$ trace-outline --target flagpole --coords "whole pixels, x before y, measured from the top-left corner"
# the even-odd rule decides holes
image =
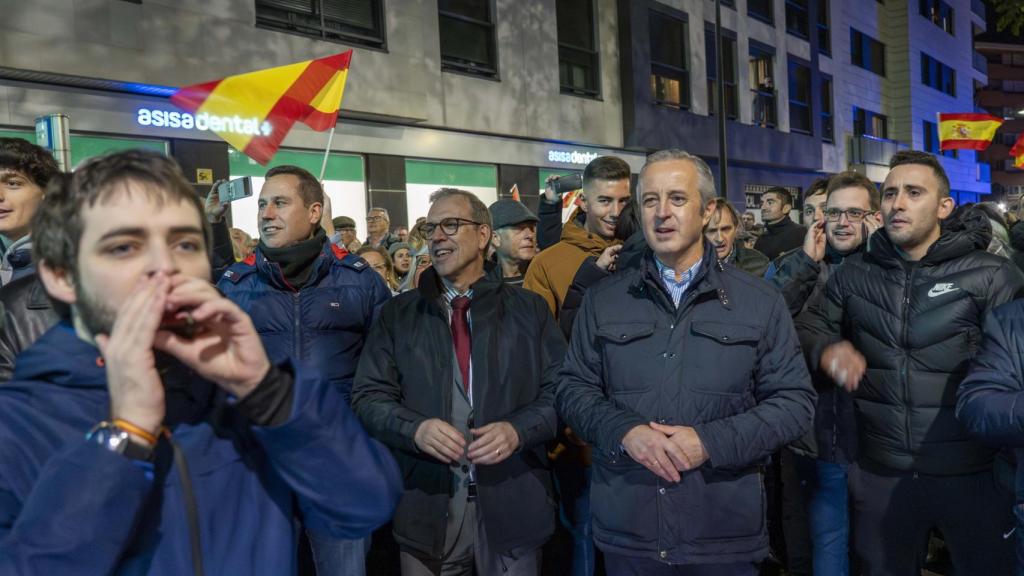
[[[327,143],[321,169],[319,176],[319,180],[322,184],[325,174],[327,162],[331,148],[334,134],[336,129],[337,119],[336,119],[335,124],[331,128],[327,142]],[[339,114],[340,112],[340,105],[339,107]]]

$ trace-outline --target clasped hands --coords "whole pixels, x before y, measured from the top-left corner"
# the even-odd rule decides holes
[[[696,469],[708,460],[709,456],[700,438],[692,427],[682,426],[670,426],[652,422],[645,425],[639,425],[629,430],[622,440],[622,446],[630,457],[664,480],[675,483],[681,480],[680,472]]]
[[[415,431],[414,442],[419,450],[447,464],[461,460],[464,456],[475,465],[491,465],[499,463],[506,459],[519,447],[520,441],[518,434],[512,425],[505,421],[494,422],[478,428],[473,428],[469,431],[475,438],[468,446],[462,434],[449,423],[436,418],[423,421]]]

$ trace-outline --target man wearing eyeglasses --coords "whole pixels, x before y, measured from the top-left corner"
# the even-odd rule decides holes
[[[390,223],[389,213],[386,209],[378,207],[373,207],[368,212],[366,218],[368,236],[363,245],[390,250],[391,245],[402,241],[399,237],[389,231]]]
[[[792,221],[789,214],[793,206],[792,194],[786,188],[778,187],[773,187],[763,193],[761,199],[761,215],[765,225],[765,230],[755,244],[754,248],[772,260],[784,252],[799,247],[806,231],[804,227]]]
[[[542,297],[485,275],[485,254],[492,237],[491,217],[486,207],[473,193],[445,187],[432,195],[427,219],[420,228],[428,244],[433,266],[422,273],[418,287],[397,296],[384,305],[360,361],[353,390],[353,406],[369,433],[390,447],[405,477],[405,491],[393,522],[395,537],[401,548],[401,568],[403,576],[475,574],[534,575],[540,572],[540,548],[554,531],[554,506],[544,444],[555,437],[557,420],[553,404],[558,370],[565,353],[565,343]]]
[[[872,235],[864,252],[850,256],[830,275],[822,298],[812,303],[796,322],[811,365],[854,397],[857,433],[857,470],[849,477],[853,504],[853,540],[865,574],[919,574],[931,528],[938,528],[945,538],[957,574],[1008,574],[1013,566],[1013,547],[1007,535],[1015,527],[1011,515],[1012,497],[998,486],[992,471],[996,449],[973,440],[954,414],[957,388],[978,348],[983,320],[991,309],[1024,294],[1024,276],[1010,260],[985,252],[992,234],[986,217],[971,210],[951,219],[954,205],[946,172],[935,156],[919,151],[899,151],[890,160],[890,171],[882,185],[881,211],[885,227]],[[848,221],[851,212],[829,214]]]
[[[784,449],[782,456],[784,503],[783,525],[790,570],[817,574],[825,575],[848,574],[848,539],[847,482],[848,468],[855,460],[856,433],[851,396],[817,373],[815,381],[819,394],[816,408],[814,429],[803,438]],[[861,252],[866,239],[882,224],[879,212],[880,196],[874,184],[863,175],[851,171],[837,174],[824,181],[824,186],[811,188],[822,192],[805,198],[804,206],[811,214],[818,213],[807,233],[803,247],[781,257],[774,263],[770,280],[780,288],[791,312],[795,317],[810,303],[819,298],[831,273],[850,255]]]

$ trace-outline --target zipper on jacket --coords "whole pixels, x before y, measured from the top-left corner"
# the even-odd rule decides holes
[[[297,363],[301,361],[302,356],[301,343],[301,309],[300,292],[293,292],[293,305],[294,303],[293,314],[294,329],[293,340],[294,358]]]
[[[908,332],[910,297],[914,274],[914,267],[910,266],[906,271],[906,283],[904,289],[904,296],[902,304],[902,324],[901,343],[903,347],[900,365],[900,380],[904,395],[904,412],[906,432],[904,437],[906,450],[910,452],[912,448],[910,404],[909,371],[908,367],[909,361],[909,343]]]

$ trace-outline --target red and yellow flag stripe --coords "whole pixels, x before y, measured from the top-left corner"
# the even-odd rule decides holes
[[[974,113],[941,113],[937,116],[939,121],[938,130],[941,150],[961,149],[984,150],[991,144],[996,132],[1003,120],[997,117],[986,114]]]
[[[295,122],[301,121],[314,130],[323,131],[334,126],[342,99],[352,50],[343,53],[293,64],[241,74],[206,83],[181,88],[171,99],[172,103],[194,114],[205,113],[212,117],[234,121],[211,123],[211,129],[237,149],[264,165],[270,161]]]
[[[1014,167],[1024,169],[1024,132],[1017,139],[1009,151],[1011,156],[1014,158]]]

